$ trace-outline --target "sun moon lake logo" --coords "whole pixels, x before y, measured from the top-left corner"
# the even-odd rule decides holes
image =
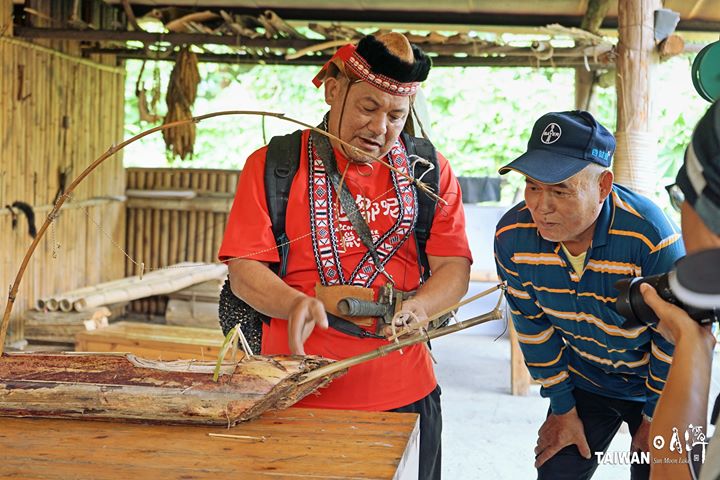
[[[562,133],[561,127],[556,123],[551,123],[546,126],[541,135],[541,139],[542,143],[547,144],[551,144],[556,142],[560,137]]]

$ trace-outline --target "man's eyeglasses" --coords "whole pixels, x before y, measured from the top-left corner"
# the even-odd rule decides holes
[[[680,188],[677,184],[666,185],[665,188],[668,193],[672,207],[678,212],[680,212],[682,204],[685,200],[684,194]]]

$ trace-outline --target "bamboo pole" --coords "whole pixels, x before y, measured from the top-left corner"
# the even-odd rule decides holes
[[[44,307],[53,310],[48,304],[50,302],[55,302],[56,306],[55,311],[58,308],[63,311],[71,311],[75,302],[87,296],[96,294],[103,291],[116,288],[123,288],[141,284],[145,279],[149,282],[166,279],[175,276],[177,269],[206,266],[205,264],[197,263],[183,262],[162,270],[153,271],[146,273],[142,279],[138,276],[131,276],[80,288],[60,293],[54,296],[38,300],[37,304],[40,311]]]
[[[502,313],[499,308],[500,301],[492,312],[481,315],[451,325],[426,332],[418,333],[390,343],[375,350],[337,361],[333,363],[319,368],[301,377],[298,382],[299,385],[319,379],[336,373],[368,361],[376,359],[403,348],[437,338],[493,320],[503,319]]]
[[[87,309],[103,305],[126,302],[155,295],[162,295],[186,288],[197,283],[224,277],[228,268],[223,264],[214,264],[209,266],[193,268],[191,272],[178,270],[162,278],[144,279],[140,282],[125,286],[117,286],[111,289],[104,289],[93,294],[87,295],[73,303],[74,310],[80,312]]]

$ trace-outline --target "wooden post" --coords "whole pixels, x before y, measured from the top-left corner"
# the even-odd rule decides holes
[[[652,129],[652,92],[653,71],[659,60],[654,39],[654,11],[662,7],[662,0],[618,0],[618,24],[619,34],[616,83],[617,95],[617,128],[616,135],[617,145],[614,163],[615,181],[646,195],[654,193],[656,189],[657,135]]]
[[[594,78],[595,74],[584,67],[575,67],[575,108],[579,110],[589,110],[593,89],[595,82]],[[594,34],[598,34],[604,18],[609,7],[609,0],[590,0],[584,17],[581,23],[581,29],[585,30]],[[587,43],[581,40],[575,45],[582,45]]]
[[[511,320],[509,323],[509,333],[511,345],[511,395],[527,395],[532,378],[524,361],[524,358],[518,342],[517,333]]]

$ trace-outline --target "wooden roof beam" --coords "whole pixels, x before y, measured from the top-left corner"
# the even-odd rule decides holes
[[[527,55],[504,56],[464,56],[442,55],[432,56],[434,67],[512,67],[543,68],[568,68],[584,66],[585,59],[581,56],[560,56],[547,60],[540,60],[533,55]],[[235,64],[291,65],[296,66],[305,66],[310,65],[321,66],[331,58],[327,55],[304,56],[293,60],[286,60],[284,55],[271,55],[258,57],[246,52],[232,54],[223,54],[201,53],[196,54],[199,62]],[[161,61],[174,61],[176,56],[156,57],[142,49],[91,48],[82,49],[85,54],[105,54],[114,55],[121,59],[156,60]],[[607,68],[607,64],[588,58],[588,64],[592,70],[603,68]]]

